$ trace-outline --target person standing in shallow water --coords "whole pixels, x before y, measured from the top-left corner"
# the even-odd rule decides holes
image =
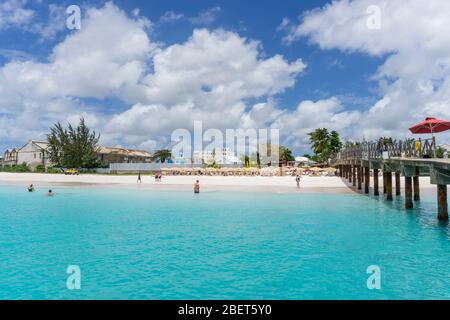
[[[300,182],[301,178],[300,175],[297,175],[296,178],[297,188],[300,189]]]
[[[195,184],[194,185],[194,192],[195,194],[199,194],[200,192],[200,185],[199,180],[196,180]]]

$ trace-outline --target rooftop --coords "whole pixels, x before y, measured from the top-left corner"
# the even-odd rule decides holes
[[[143,150],[139,150],[123,148],[113,147],[105,147],[101,146],[98,150],[98,153],[103,154],[116,154],[129,156],[140,157],[152,157],[152,154],[147,151]]]

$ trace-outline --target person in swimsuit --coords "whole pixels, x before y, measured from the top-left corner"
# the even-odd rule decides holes
[[[28,192],[34,192],[35,190],[34,186],[33,185],[32,183],[28,188]]]
[[[300,175],[297,175],[296,178],[297,188],[300,189],[300,182],[301,178]]]
[[[194,192],[195,194],[199,194],[200,192],[200,185],[199,180],[196,180],[196,183],[194,185]]]
[[[142,183],[141,177],[141,173],[139,172],[138,174],[137,183]]]
[[[50,196],[54,196],[55,194],[51,189],[49,190],[47,195]]]

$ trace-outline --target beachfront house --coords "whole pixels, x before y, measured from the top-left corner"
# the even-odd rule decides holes
[[[2,168],[3,167],[8,166],[12,166],[17,165],[18,149],[19,148],[13,148],[5,151],[4,155],[3,160],[1,163]]]
[[[51,164],[49,157],[48,149],[49,145],[48,142],[31,140],[17,152],[17,163],[20,164],[24,163],[28,165],[33,171],[40,165],[45,166],[43,167],[48,168]]]
[[[150,163],[152,160],[152,154],[144,150],[138,150],[122,148],[108,147],[99,147],[97,154],[100,160],[103,165],[108,165],[112,163]]]
[[[209,165],[213,163],[224,165],[223,164],[239,165],[243,163],[235,154],[231,149],[225,148],[216,148],[212,150],[202,151],[194,150],[193,157],[194,163],[199,164],[207,164]]]

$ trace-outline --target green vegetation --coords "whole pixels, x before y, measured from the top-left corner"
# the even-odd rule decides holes
[[[207,168],[212,168],[219,169],[222,167],[214,161],[212,163],[207,165]]]
[[[446,151],[447,150],[441,147],[438,147],[436,150],[436,157],[439,158],[444,158],[444,155]]]
[[[41,164],[39,165],[35,168],[35,172],[41,173],[45,172],[45,166]]]
[[[64,173],[61,170],[56,168],[51,167],[47,169],[47,173],[54,174],[59,174]]]
[[[328,132],[327,128],[319,128],[308,134],[310,137],[310,143],[313,150],[315,154],[312,158],[312,160],[321,163],[326,163],[334,153],[336,153],[340,151],[342,147],[339,134],[337,131]]]
[[[49,145],[50,160],[59,167],[74,168],[94,168],[100,165],[96,152],[98,146],[97,146],[100,136],[93,132],[87,127],[83,118],[81,118],[79,125],[75,128],[69,124],[67,128],[63,128],[60,123],[55,124],[51,129],[51,133],[47,137],[50,147]]]
[[[291,150],[284,146],[280,146],[279,149],[279,160],[282,161],[295,161],[295,159],[294,155],[293,155]]]
[[[250,166],[250,157],[246,155],[244,157],[244,162],[243,160],[244,164],[244,167],[249,168]]]
[[[157,162],[164,163],[172,157],[171,151],[166,149],[162,149],[164,150],[157,150],[154,154],[152,158],[152,161]]]
[[[19,173],[29,172],[31,171],[27,164],[26,163],[22,163],[22,164],[11,166],[6,166],[2,168],[0,166],[0,171],[4,172]]]

